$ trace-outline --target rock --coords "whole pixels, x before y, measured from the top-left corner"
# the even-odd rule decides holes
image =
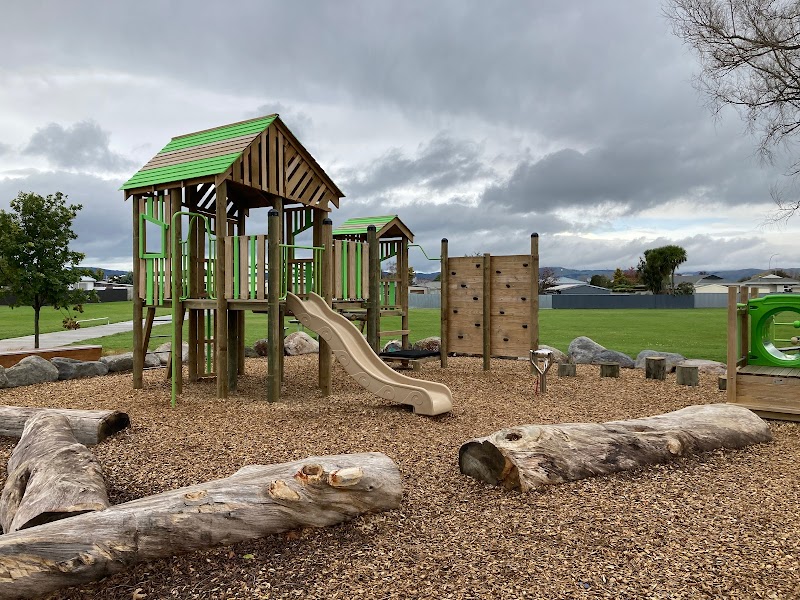
[[[269,348],[267,339],[258,339],[254,344],[253,348],[257,355],[263,357],[267,357]]]
[[[552,352],[551,357],[552,363],[570,363],[569,357],[565,353],[554,347],[548,345],[540,344],[539,349],[549,350]]]
[[[58,380],[59,373],[57,367],[47,360],[39,356],[34,355],[25,358],[15,365],[5,370],[5,374],[9,383],[8,387],[16,387],[54,381]]]
[[[389,353],[398,351],[402,350],[402,342],[399,340],[391,340],[385,344],[382,349],[381,352]]]
[[[50,361],[58,370],[58,380],[67,380],[90,377],[99,376],[107,374],[109,370],[107,365],[100,361],[81,361],[76,359],[64,357],[53,357]]]
[[[684,356],[676,353],[662,352],[650,350],[642,350],[637,356],[635,363],[635,368],[640,369],[645,369],[646,358],[651,357],[662,357],[666,359],[666,372],[670,373],[675,371],[675,366],[681,362],[687,360]]]
[[[694,366],[698,367],[698,372],[718,375],[722,375],[726,374],[727,367],[725,364],[716,361],[700,359],[687,359],[679,364],[686,366]]]
[[[167,342],[157,347],[153,352],[157,356],[160,361],[160,364],[165,365],[171,361],[171,342]],[[188,362],[189,350],[189,346],[188,342],[182,342],[182,362],[184,363]]]
[[[10,387],[10,384],[6,375],[5,371],[6,371],[5,367],[1,366],[0,367],[0,389]]]
[[[157,355],[152,352],[147,352],[144,358],[144,368],[158,368],[163,366],[159,357],[159,355]]]
[[[607,349],[589,338],[584,336],[580,336],[571,342],[568,349],[569,361],[576,364],[596,364],[604,362],[614,362],[619,363],[621,368],[633,368],[635,364],[632,358],[625,354],[617,351]]]
[[[286,355],[292,356],[315,353],[319,353],[319,343],[309,335],[302,331],[288,334],[284,339],[284,351]]]
[[[413,350],[417,350],[433,352],[439,352],[441,345],[441,341],[440,337],[436,336],[432,336],[430,337],[424,338],[413,343],[412,348]]]
[[[261,356],[253,347],[245,346],[244,350],[244,354],[246,358],[255,358]]]
[[[119,372],[132,370],[133,366],[133,353],[131,352],[124,353],[106,356],[101,357],[100,361],[107,365],[109,372]]]

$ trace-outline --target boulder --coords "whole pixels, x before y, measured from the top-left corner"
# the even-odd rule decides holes
[[[399,340],[391,340],[385,344],[382,349],[381,352],[387,353],[394,352],[402,350],[402,342]]]
[[[267,339],[258,339],[254,344],[253,348],[257,355],[263,357],[267,357],[269,348]]]
[[[315,353],[319,353],[319,342],[303,331],[291,333],[284,338],[284,351],[286,355],[292,356]]]
[[[635,368],[640,369],[645,369],[646,358],[651,357],[662,357],[666,359],[666,372],[670,373],[675,371],[676,365],[686,360],[684,356],[676,353],[662,352],[650,350],[642,350],[637,356],[635,363]]]
[[[144,358],[144,368],[158,368],[163,366],[159,357],[159,356],[152,352],[147,352]]]
[[[101,357],[100,361],[107,365],[109,372],[119,372],[132,370],[133,366],[133,353],[131,352],[124,353],[106,356]]]
[[[7,369],[5,373],[10,387],[16,387],[54,381],[58,380],[59,374],[57,367],[47,360],[39,356],[34,355],[25,358],[15,365]]]
[[[622,368],[634,368],[634,360],[626,354],[616,351],[607,349],[589,338],[584,336],[581,336],[571,341],[568,349],[569,361],[576,364],[596,364],[606,362],[612,362],[619,363]]]
[[[153,352],[159,359],[161,365],[167,365],[171,360],[171,342],[167,342],[157,347]],[[182,362],[184,363],[188,362],[189,350],[189,346],[188,342],[182,342]]]
[[[5,371],[6,371],[5,367],[1,366],[0,367],[0,389],[10,387],[10,384],[6,375]]]
[[[244,354],[246,358],[256,358],[260,356],[259,354],[253,347],[245,346],[244,350]]]
[[[554,347],[543,344],[539,344],[539,349],[547,350],[551,350],[551,359],[552,363],[570,363],[569,357],[565,353],[558,349]]]
[[[107,374],[109,370],[107,365],[100,361],[81,361],[76,359],[64,357],[53,357],[50,361],[58,370],[58,380],[67,380],[90,377],[99,376]]]
[[[726,364],[711,360],[697,359],[686,359],[679,364],[686,366],[694,366],[698,367],[698,372],[717,375],[722,375],[726,374],[727,367]]]
[[[412,348],[414,350],[426,351],[433,352],[439,352],[441,347],[441,338],[437,336],[432,336],[430,337],[424,338],[413,343]]]

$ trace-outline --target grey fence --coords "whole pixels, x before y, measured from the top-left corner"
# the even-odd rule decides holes
[[[718,308],[727,308],[727,294],[697,294],[690,296],[602,294],[584,295],[539,295],[539,309],[629,309],[633,308],[646,309],[654,308],[665,309]],[[441,309],[441,296],[437,294],[410,294],[409,299],[409,308]]]

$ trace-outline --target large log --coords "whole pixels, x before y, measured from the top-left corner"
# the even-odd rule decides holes
[[[330,526],[356,517],[360,514],[398,508],[402,497],[401,477],[397,465],[381,452],[311,458],[295,462],[264,466],[246,466],[230,477],[159,494],[117,505],[103,511],[90,513],[6,535],[0,536],[0,598],[27,598],[101,578],[124,569],[134,563],[252,539],[297,528]]]
[[[123,412],[106,410],[80,410],[40,408],[0,405],[0,437],[20,437],[26,422],[30,417],[43,411],[54,412],[66,416],[78,442],[85,445],[93,445],[126,428],[130,425],[130,420],[127,414]]]
[[[740,448],[750,444],[771,441],[769,426],[749,410],[730,404],[712,404],[689,407],[673,412],[646,418],[602,423],[577,423],[550,425],[524,425],[498,431],[486,437],[470,440],[461,446],[459,456],[460,472],[482,481],[507,488],[527,491],[543,486],[631,469],[647,465],[666,462],[679,456],[721,448]]]
[[[86,446],[77,442],[66,417],[55,413],[41,412],[28,420],[20,440],[14,449],[8,463],[8,476],[0,498],[0,524],[6,534],[91,511],[104,510],[109,504],[101,466]]]

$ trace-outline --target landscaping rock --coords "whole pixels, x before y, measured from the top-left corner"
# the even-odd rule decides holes
[[[662,357],[666,359],[666,372],[670,373],[675,371],[676,365],[686,360],[684,356],[676,353],[662,352],[650,350],[642,350],[637,356],[635,363],[635,368],[640,369],[645,369],[646,358],[651,357]]]
[[[570,363],[569,357],[565,353],[558,349],[548,345],[540,344],[539,349],[549,350],[552,352],[551,357],[551,361],[554,363]]]
[[[402,350],[402,342],[399,340],[391,340],[385,344],[380,352],[384,352],[388,353]]]
[[[244,350],[244,354],[246,358],[255,358],[260,356],[260,354],[252,347],[246,346]]]
[[[589,338],[584,336],[580,336],[571,342],[568,349],[569,361],[576,364],[596,364],[606,362],[612,362],[619,363],[621,368],[634,368],[634,360],[626,354],[616,351],[607,349]]]
[[[165,365],[171,361],[171,341],[166,343],[162,344],[155,349],[153,353],[157,356],[160,361],[160,364]],[[182,362],[184,363],[188,362],[189,350],[189,346],[188,342],[182,342]]]
[[[419,340],[412,345],[412,349],[416,350],[434,352],[439,352],[441,347],[441,338],[437,336],[432,336]]]
[[[109,370],[107,365],[100,361],[83,361],[76,359],[64,357],[53,357],[50,361],[58,370],[58,380],[67,380],[90,377],[99,376],[107,374]]]
[[[263,357],[268,357],[268,348],[269,348],[267,339],[258,339],[254,344],[253,348],[257,355]]]
[[[286,355],[295,356],[305,354],[319,353],[319,343],[305,332],[300,331],[289,334],[284,339],[284,351]]]
[[[147,352],[144,358],[144,368],[158,368],[163,366],[160,360],[159,356],[151,352]]]
[[[59,373],[57,367],[47,360],[39,356],[28,356],[15,365],[5,370],[5,374],[8,381],[8,387],[16,387],[54,381],[58,380]]]
[[[5,367],[1,366],[0,367],[0,389],[10,387],[10,384],[6,375],[5,371],[6,371]]]
[[[131,352],[124,353],[106,356],[101,357],[100,361],[107,365],[109,372],[119,372],[132,370],[133,366],[133,353]]]
[[[685,366],[694,366],[698,367],[698,372],[701,373],[720,375],[726,374],[727,367],[725,364],[716,361],[700,359],[686,359],[681,364]]]

